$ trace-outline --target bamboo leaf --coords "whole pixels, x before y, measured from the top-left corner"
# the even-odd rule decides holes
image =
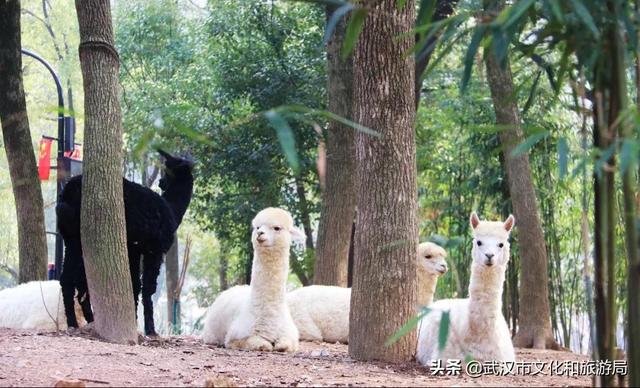
[[[404,325],[393,334],[390,338],[385,341],[385,347],[389,347],[416,327],[422,318],[423,318],[433,310],[426,307],[421,310],[421,311],[417,316],[411,319]]]
[[[436,1],[434,0],[421,0],[416,21],[416,27],[422,26],[427,24],[431,22],[433,18],[433,14],[435,9]]]
[[[560,23],[564,23],[564,18],[561,6],[558,0],[549,0],[550,6],[551,4],[551,9],[554,16]]]
[[[585,6],[580,0],[571,0],[571,3],[577,15],[581,18],[583,22],[588,28],[590,30],[594,37],[599,38],[599,32],[589,11]]]
[[[534,4],[534,0],[521,0],[514,3],[511,7],[504,9],[496,19],[496,23],[501,24],[503,29],[508,29],[512,25],[520,20],[521,16]]]
[[[634,169],[638,162],[638,153],[639,149],[638,144],[636,141],[629,139],[623,139],[620,154],[620,171],[623,176],[628,168]]]
[[[439,352],[443,350],[446,344],[448,338],[450,326],[450,311],[442,311],[441,318],[439,326],[438,335],[438,346]]]
[[[523,115],[525,115],[528,111],[532,105],[538,88],[539,82],[542,72],[543,71],[538,71],[533,83],[526,102],[523,108]]]
[[[485,32],[486,27],[482,25],[476,28],[473,35],[465,56],[464,61],[464,70],[460,88],[461,92],[464,92],[469,82],[474,59]]]
[[[342,18],[350,11],[354,8],[354,5],[350,3],[347,3],[334,11],[331,16],[327,23],[323,40],[323,45],[327,45],[330,40],[334,30],[337,25]]]
[[[287,160],[292,170],[297,173],[300,167],[295,145],[295,140],[293,132],[291,128],[287,122],[279,113],[274,110],[268,110],[264,115],[268,122],[276,131],[278,139]]]
[[[569,149],[566,137],[561,137],[558,142],[557,146],[558,154],[558,158],[559,178],[562,179],[566,176],[567,172],[568,158],[568,153]]]
[[[396,0],[396,5],[398,9],[398,10],[402,11],[404,8],[406,4],[406,0]]]
[[[346,28],[341,54],[342,58],[345,59],[350,55],[354,48],[361,32],[362,31],[367,14],[367,10],[363,8],[353,10],[349,23]]]
[[[544,131],[543,132],[539,132],[532,135],[528,137],[525,141],[514,148],[511,153],[511,157],[516,157],[529,151],[534,145],[547,136],[550,132]]]

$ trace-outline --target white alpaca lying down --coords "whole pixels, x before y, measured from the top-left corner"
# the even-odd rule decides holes
[[[515,355],[508,326],[501,312],[503,284],[509,259],[509,235],[515,221],[512,215],[504,222],[494,222],[480,221],[475,213],[471,213],[471,224],[473,231],[472,267],[468,299],[451,299],[439,300],[428,307],[433,310],[423,318],[419,325],[419,335],[416,359],[425,366],[431,365],[432,360],[443,360],[452,359],[463,360],[468,355],[479,361],[493,360],[500,361],[515,361]],[[449,334],[447,343],[441,352],[438,348],[438,332],[443,311],[449,311],[450,317]]]
[[[58,321],[59,329],[64,331],[67,327],[59,281],[53,281],[34,281],[18,285],[18,286],[0,291],[0,327],[23,329],[35,329],[49,331],[57,330],[54,319]],[[76,301],[75,308],[77,317],[82,317],[79,306]]]
[[[312,341],[337,342],[348,343],[351,288],[315,285],[296,289],[287,295],[287,301],[294,321],[299,331],[301,340]],[[418,306],[425,306],[431,304],[434,295],[438,277],[448,271],[445,259],[447,255],[445,250],[436,244],[428,242],[418,245]]]
[[[285,301],[286,286],[289,264],[289,252],[292,238],[304,239],[304,234],[293,226],[293,219],[289,213],[281,209],[267,208],[258,213],[252,223],[253,228],[252,239],[254,254],[251,282],[250,286],[238,286],[222,292],[209,309],[205,319],[202,338],[204,342],[221,345],[230,348],[271,351],[296,351],[298,347],[298,331],[294,324]]]

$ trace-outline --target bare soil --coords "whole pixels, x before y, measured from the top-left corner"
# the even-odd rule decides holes
[[[241,386],[591,386],[591,376],[574,377],[550,375],[549,366],[552,360],[586,362],[586,357],[567,352],[523,349],[517,350],[518,361],[541,361],[547,366],[541,375],[487,376],[471,377],[463,372],[457,376],[433,376],[429,370],[414,363],[401,365],[355,361],[349,357],[346,345],[302,342],[300,351],[290,354],[238,351],[205,345],[198,338],[190,336],[177,336],[155,339],[145,338],[140,345],[132,346],[110,344],[89,338],[85,335],[70,335],[0,328],[0,386],[52,386],[64,379],[82,380],[87,386],[204,386],[206,381],[217,386],[233,384]]]

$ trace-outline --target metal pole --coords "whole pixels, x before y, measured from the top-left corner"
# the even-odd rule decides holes
[[[56,85],[58,97],[58,138],[57,167],[57,204],[60,200],[60,196],[65,182],[66,175],[66,171],[64,167],[64,152],[66,152],[64,138],[64,98],[62,86],[59,78],[48,62],[35,53],[25,49],[21,49],[22,53],[35,59],[45,66],[50,73],[54,80]],[[63,242],[59,232],[56,226],[55,261],[55,279],[59,279],[62,270],[63,246]]]

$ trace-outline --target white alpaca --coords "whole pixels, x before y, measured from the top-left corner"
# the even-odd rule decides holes
[[[67,328],[60,286],[59,281],[33,281],[0,291],[0,327],[23,329],[35,329],[49,331],[56,330],[55,319],[58,323],[58,329],[63,330]],[[76,316],[82,317],[79,306],[76,301]]]
[[[480,221],[476,214],[472,213],[470,219],[473,232],[472,265],[468,299],[451,299],[439,300],[428,307],[433,310],[420,321],[417,354],[417,361],[426,366],[431,365],[432,360],[444,360],[451,359],[464,360],[467,355],[477,360],[516,361],[509,329],[501,311],[503,286],[505,274],[509,259],[509,235],[515,221],[511,214],[505,222],[496,222]],[[441,352],[438,348],[438,332],[443,311],[449,311],[450,316],[449,337]]]
[[[296,289],[287,295],[287,301],[294,321],[300,333],[300,339],[308,341],[341,342],[348,343],[351,288],[315,285]],[[436,244],[427,242],[419,245],[418,250],[418,307],[431,304],[435,290],[438,277],[448,271],[445,259],[447,255],[445,250]]]
[[[268,208],[258,213],[252,222],[252,239],[254,254],[250,286],[237,286],[221,293],[209,309],[205,320],[202,337],[205,342],[238,349],[272,351],[296,351],[298,347],[298,332],[285,301],[286,283],[289,270],[289,252],[292,239],[304,239],[304,233],[294,227],[291,215],[282,209]]]

